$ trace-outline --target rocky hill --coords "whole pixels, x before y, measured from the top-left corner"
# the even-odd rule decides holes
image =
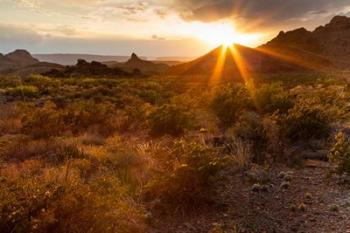
[[[52,63],[42,62],[32,57],[28,51],[24,50],[15,50],[15,51],[5,55],[0,54],[0,74],[10,74],[19,75],[23,76],[31,74],[37,74],[48,71],[54,68],[58,69],[63,67],[60,65]]]
[[[287,56],[288,52],[287,50],[283,51],[284,56],[278,55],[262,49],[255,49],[236,44],[231,49],[221,46],[217,48],[205,55],[193,61],[175,66],[169,69],[169,73],[175,75],[211,75],[214,71],[221,57],[224,58],[222,65],[222,76],[229,76],[236,75],[240,72],[238,64],[243,64],[245,70],[252,72],[272,73],[276,72],[297,71],[303,71],[313,69],[330,69],[332,66],[331,62],[321,57],[311,54],[303,53],[303,56],[297,57],[293,56],[293,58]]]
[[[154,74],[158,74],[164,72],[170,67],[166,64],[162,63],[157,63],[150,61],[144,60],[136,55],[137,54],[133,53],[130,58],[130,59],[125,62],[117,63],[118,62],[110,63],[104,63],[113,68],[119,68],[125,70],[129,72],[134,72],[132,71],[137,70],[144,74],[150,75]]]
[[[289,32],[280,32],[278,36],[259,48],[263,49],[283,53],[284,50],[288,50],[291,55],[302,57],[302,53],[308,53],[323,57],[329,60],[339,68],[348,68],[350,65],[350,18],[345,16],[335,16],[330,22],[324,26],[320,26],[313,31],[309,31],[304,28],[300,28]]]

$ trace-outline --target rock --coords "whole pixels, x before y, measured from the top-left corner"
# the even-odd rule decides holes
[[[261,185],[259,184],[255,184],[251,187],[251,191],[255,192],[259,192],[261,189]]]
[[[305,212],[307,207],[306,208],[306,204],[302,203],[298,206],[298,209],[303,212]]]
[[[285,189],[285,190],[289,188],[290,186],[290,182],[286,181],[284,182],[282,182],[282,184],[280,186],[281,189]]]

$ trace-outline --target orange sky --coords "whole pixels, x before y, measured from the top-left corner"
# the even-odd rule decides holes
[[[175,56],[192,57],[200,55],[221,43],[235,42],[254,47],[272,38],[281,30],[287,30],[302,26],[311,29],[326,22],[336,14],[347,14],[350,10],[350,4],[348,0],[291,0],[287,1],[277,0],[145,0],[137,1],[121,0],[0,0],[0,52],[5,53],[17,48],[26,49],[33,53],[86,53],[120,55],[129,55],[132,51],[145,56]]]

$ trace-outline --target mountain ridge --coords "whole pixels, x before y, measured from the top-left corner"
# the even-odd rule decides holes
[[[314,31],[309,31],[304,28],[300,28],[286,32],[282,31],[274,38],[268,42],[258,47],[261,49],[273,50],[274,51],[280,50],[285,48],[303,50],[323,57],[330,60],[333,63],[340,69],[347,69],[350,65],[350,18],[345,16],[336,16],[331,19],[329,23],[323,26],[318,26]],[[299,51],[295,51],[296,56]]]

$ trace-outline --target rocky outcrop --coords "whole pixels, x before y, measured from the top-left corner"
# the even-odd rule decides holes
[[[119,68],[110,68],[106,65],[103,64],[99,62],[94,61],[90,63],[80,58],[75,66],[68,66],[63,69],[54,69],[48,72],[42,74],[44,75],[54,77],[81,77],[85,76],[90,77],[116,76],[121,77],[128,77],[136,75],[136,72],[131,73],[123,70]],[[142,76],[142,74],[138,73],[137,74],[137,75]]]
[[[150,61],[144,60],[139,57],[134,53],[133,53],[130,58],[129,60],[124,63],[116,63],[111,66],[111,67],[115,67],[120,68],[129,72],[139,71],[142,73],[150,75],[154,74],[158,74],[163,72],[169,68],[169,66],[165,64],[159,63],[155,63]]]

